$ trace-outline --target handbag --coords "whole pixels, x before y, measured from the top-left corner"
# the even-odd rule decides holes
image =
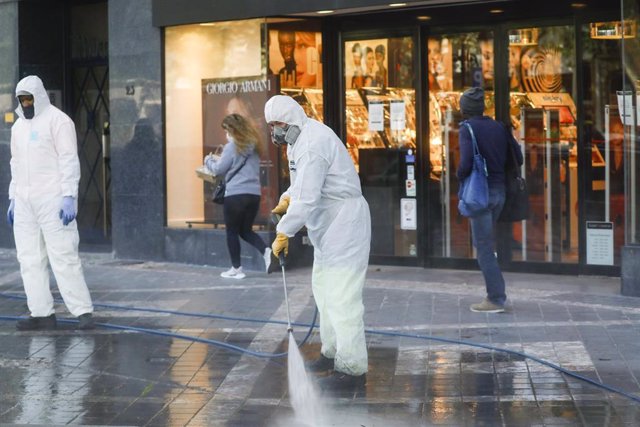
[[[248,156],[245,156],[240,166],[235,170],[231,173],[227,174],[224,179],[219,181],[218,185],[214,188],[213,193],[212,201],[217,204],[224,204],[224,201],[226,189],[226,183],[231,180],[236,173],[243,167],[247,160]]]
[[[472,139],[474,155],[473,156],[473,162],[471,174],[461,183],[458,193],[459,200],[458,207],[460,214],[466,217],[472,217],[487,209],[489,204],[489,193],[487,179],[488,173],[484,157],[480,154],[474,133],[469,123],[465,121],[463,123],[469,130]]]
[[[507,131],[509,139],[508,148],[510,154],[507,158],[505,169],[505,202],[502,210],[498,218],[498,222],[515,222],[528,219],[529,215],[529,198],[527,186],[525,179],[521,175],[521,168],[518,164],[515,152],[516,147],[512,139],[511,134]]]

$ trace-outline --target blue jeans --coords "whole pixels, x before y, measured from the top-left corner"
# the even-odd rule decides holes
[[[489,205],[488,209],[474,217],[470,218],[472,232],[473,244],[477,251],[477,260],[485,280],[487,296],[489,300],[498,305],[504,305],[506,301],[505,284],[503,276],[497,261],[495,253],[495,226],[505,201],[505,190],[503,186],[489,188]]]

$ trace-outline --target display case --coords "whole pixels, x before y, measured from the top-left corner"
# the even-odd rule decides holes
[[[366,87],[357,89],[350,89],[346,91],[346,110],[347,148],[357,168],[359,167],[359,150],[374,149],[415,149],[416,145],[415,118],[415,91],[411,89]]]

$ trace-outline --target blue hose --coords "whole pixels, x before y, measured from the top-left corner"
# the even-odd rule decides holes
[[[365,333],[393,337],[401,337],[428,340],[487,349],[493,351],[497,351],[519,356],[536,362],[549,367],[576,379],[581,380],[610,392],[621,395],[640,404],[640,397],[617,388],[596,381],[534,356],[519,351],[501,348],[485,344],[468,341],[443,338],[426,335],[397,332],[388,332],[365,329]],[[120,330],[128,330],[155,335],[181,339],[213,345],[229,350],[242,352],[259,358],[274,358],[284,356],[288,353],[266,353],[256,352],[220,341],[202,338],[170,332],[130,326],[115,325],[108,323],[96,323],[96,325],[106,328]],[[288,325],[285,321],[259,319],[227,316],[204,313],[198,313],[149,308],[131,307],[112,304],[94,303],[93,306],[130,311],[137,311],[168,314],[196,317],[263,323],[281,324]],[[291,322],[291,325],[309,327],[307,334],[298,347],[304,345],[310,336],[315,325],[318,312],[317,307],[311,324]],[[1,297],[12,299],[27,299],[25,297],[3,293],[0,293]],[[14,321],[23,319],[25,317],[11,316],[0,316],[0,320],[9,320]],[[57,321],[68,323],[77,323],[77,320],[61,319]],[[62,303],[61,299],[56,299],[55,302]]]

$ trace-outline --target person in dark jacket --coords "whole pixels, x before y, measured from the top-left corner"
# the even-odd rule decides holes
[[[475,312],[496,313],[503,312],[507,297],[505,291],[505,282],[495,254],[495,225],[504,205],[505,197],[505,168],[508,152],[508,144],[515,144],[518,165],[523,163],[521,148],[502,124],[484,115],[484,89],[475,87],[464,92],[460,101],[461,113],[474,132],[480,154],[485,158],[488,173],[489,205],[486,210],[470,218],[473,243],[477,251],[477,260],[485,280],[487,296],[482,302],[471,305],[470,309]],[[461,182],[471,174],[473,161],[473,145],[470,132],[466,126],[460,126],[459,140],[460,162],[457,171],[457,177]]]

